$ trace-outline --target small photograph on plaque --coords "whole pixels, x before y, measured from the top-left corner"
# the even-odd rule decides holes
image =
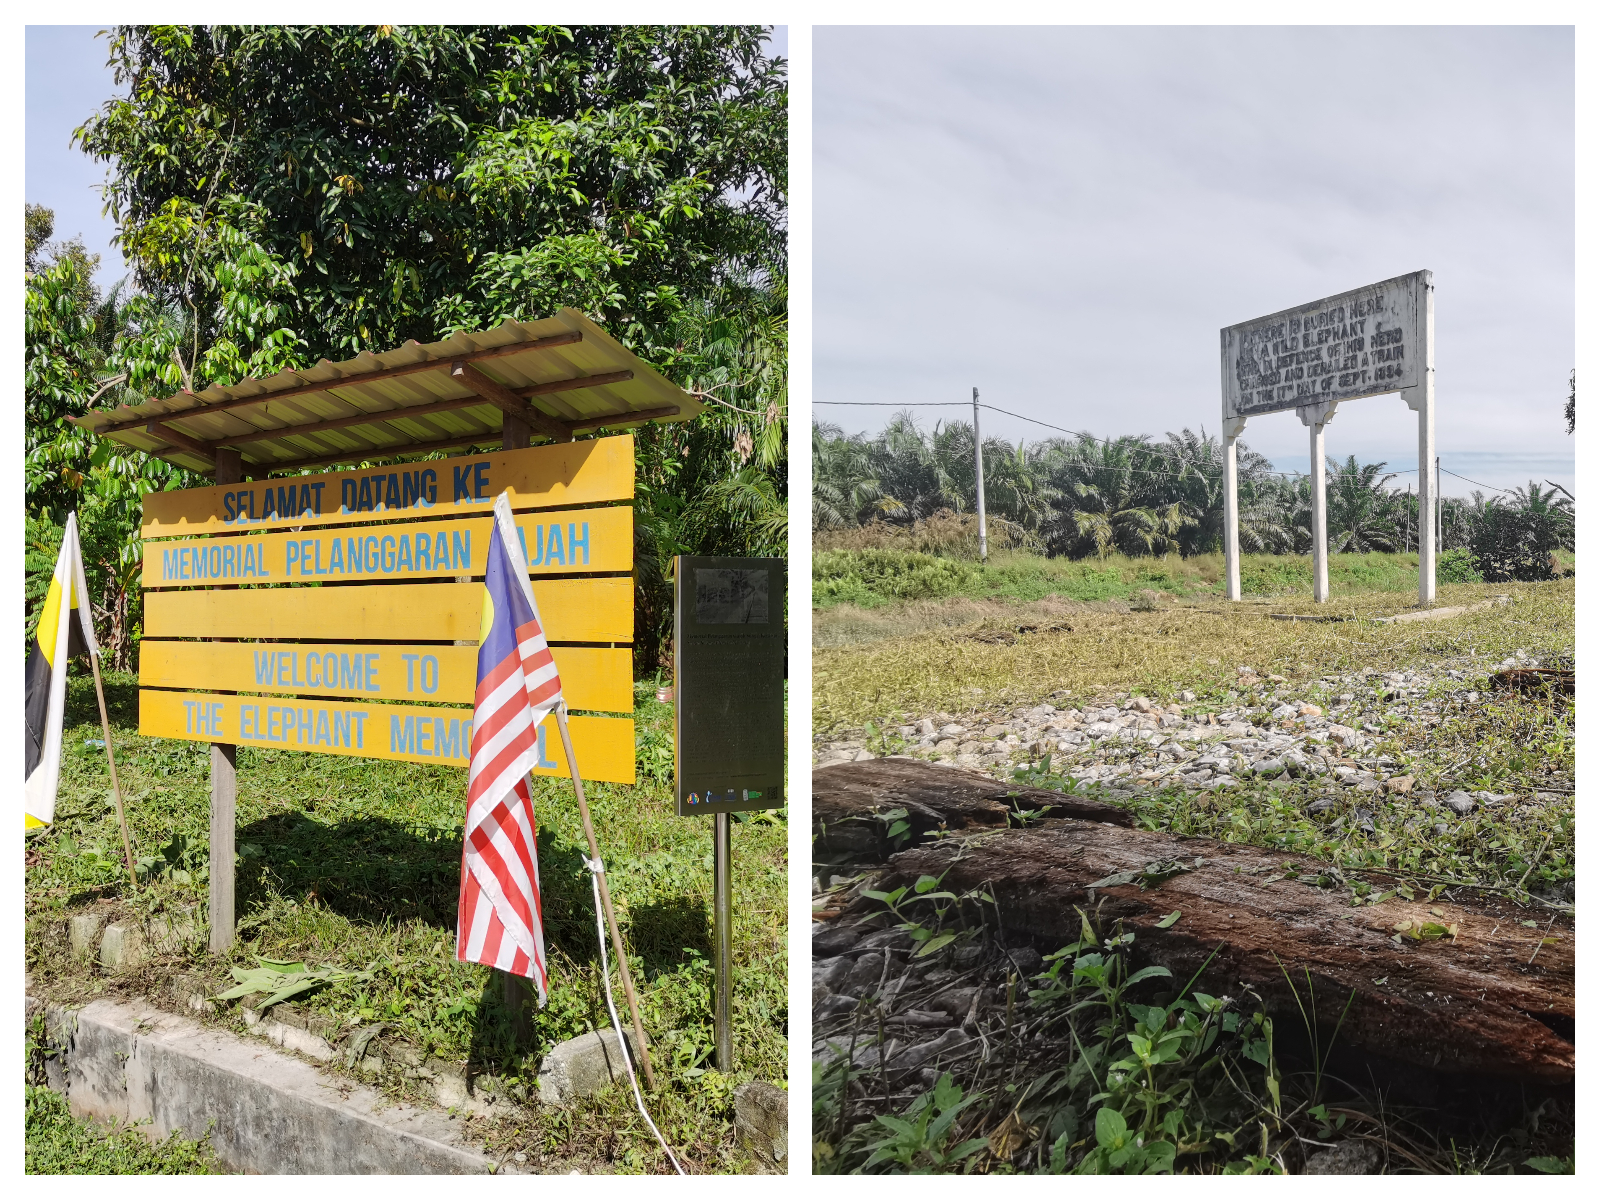
[[[698,624],[768,624],[769,571],[762,569],[697,568],[695,572],[695,617]]]

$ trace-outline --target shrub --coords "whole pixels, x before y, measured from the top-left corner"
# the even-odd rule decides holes
[[[976,565],[910,551],[888,550],[834,550],[817,552],[813,561],[813,604],[820,607],[848,601],[869,608],[892,599],[905,600],[944,598],[976,585],[982,573]]]
[[[1471,551],[1464,548],[1457,548],[1441,552],[1436,562],[1436,582],[1441,583],[1480,583],[1484,581],[1476,565]]]
[[[888,550],[909,551],[952,558],[976,560],[979,556],[978,524],[976,515],[943,509],[908,526],[875,520],[864,525],[819,531],[812,536],[816,552],[831,550]],[[1002,517],[989,515],[985,524],[989,551],[1017,548],[1036,548],[1037,542],[1020,526]]]
[[[1558,511],[1516,507],[1490,501],[1474,524],[1470,541],[1473,563],[1485,583],[1548,581],[1556,576],[1552,553],[1562,546],[1570,519]]]

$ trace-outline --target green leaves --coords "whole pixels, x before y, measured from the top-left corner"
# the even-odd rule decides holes
[[[957,939],[958,933],[946,932],[928,938],[915,953],[914,957],[921,958],[934,954]]]
[[[216,1000],[230,1000],[258,994],[265,997],[257,1007],[262,1009],[310,990],[338,982],[360,982],[372,979],[372,971],[350,971],[330,967],[312,971],[302,962],[279,961],[258,957],[259,967],[255,969],[231,968],[237,986],[215,995]]]
[[[586,310],[636,348],[680,346],[668,329],[687,295],[709,295],[740,279],[783,274],[786,89],[783,66],[763,57],[758,27],[416,27],[380,39],[358,27],[196,27],[173,39],[147,27],[122,26],[111,37],[113,63],[145,84],[87,120],[78,137],[86,152],[113,165],[107,199],[120,224],[141,285],[200,314],[202,347],[243,261],[222,235],[231,228],[264,253],[234,280],[236,294],[260,296],[272,270],[301,270],[279,327],[304,332],[306,363],[513,320],[542,316],[565,303]],[[264,325],[240,319],[255,335],[238,346],[241,362],[256,352]]]
[[[1526,1160],[1524,1164],[1537,1172],[1548,1174],[1575,1174],[1575,1157],[1560,1158],[1552,1157],[1533,1157]]]
[[[871,1152],[862,1166],[863,1171],[880,1163],[892,1163],[906,1171],[918,1174],[949,1169],[987,1146],[987,1139],[977,1138],[950,1145],[949,1140],[958,1117],[981,1098],[978,1094],[966,1096],[947,1071],[940,1078],[932,1089],[913,1100],[904,1116],[878,1115],[873,1123],[887,1132],[868,1144]]]
[[[1118,872],[1086,885],[1090,888],[1110,888],[1138,882],[1142,890],[1148,890],[1173,877],[1193,870],[1202,860],[1197,859],[1194,864],[1187,864],[1175,859],[1147,863],[1144,867]]]

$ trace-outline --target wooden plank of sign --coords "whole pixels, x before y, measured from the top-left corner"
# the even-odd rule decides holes
[[[472,709],[242,696],[140,689],[140,734],[145,736],[212,742],[465,768],[469,765],[473,716]],[[569,725],[582,778],[621,783],[635,783],[634,723],[630,718],[571,716]],[[566,761],[552,714],[538,727],[539,759],[535,775],[566,776]]]
[[[159,638],[247,638],[296,641],[478,641],[484,594],[481,583],[397,583],[382,587],[342,586],[275,588],[154,590],[145,593],[145,636]],[[548,639],[554,642],[629,643],[633,638],[633,580],[627,576],[592,579],[535,579],[532,585]]]
[[[630,434],[400,465],[145,494],[143,501],[143,538],[162,538],[229,531],[314,527],[369,522],[374,519],[460,518],[488,514],[497,495],[509,488],[513,510],[526,510],[632,500],[634,488],[634,443]]]
[[[373,583],[484,574],[492,527],[491,516],[467,520],[347,527],[243,537],[163,540],[144,542],[143,587],[183,587],[324,580],[334,582]],[[629,506],[593,509],[540,511],[516,517],[531,575],[628,571],[633,568],[633,510]]]
[[[393,701],[470,704],[474,701],[478,647],[434,644],[332,644],[163,641],[148,637],[141,641],[139,679],[142,688],[263,692]],[[570,709],[631,713],[633,709],[632,654],[629,648],[559,646],[551,648]]]

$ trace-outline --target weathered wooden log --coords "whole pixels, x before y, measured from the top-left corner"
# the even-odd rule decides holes
[[[1054,815],[1125,825],[1132,823],[1127,812],[1102,802],[1046,790],[1005,785],[983,775],[906,758],[883,758],[820,768],[814,771],[813,808],[814,856],[820,861],[847,859],[860,864],[884,862],[895,847],[887,832],[891,823],[872,817],[893,809],[905,809],[910,844],[916,844],[930,831],[1007,828],[1017,811],[1037,811],[1050,806]]]
[[[1328,866],[1307,856],[1105,825],[1098,819],[1046,819],[1033,828],[961,827],[972,831],[920,845],[891,857],[884,889],[930,873],[951,891],[982,887],[996,897],[1007,928],[1030,936],[1044,950],[1077,939],[1080,907],[1135,934],[1135,952],[1185,980],[1217,951],[1197,988],[1216,994],[1250,986],[1282,1018],[1300,1019],[1289,978],[1307,1000],[1306,971],[1316,992],[1318,1020],[1328,1032],[1350,999],[1339,1040],[1387,1058],[1442,1072],[1489,1075],[1561,1085],[1574,1080],[1575,936],[1571,918],[1464,887],[1456,900],[1390,897],[1377,904],[1356,903],[1347,888],[1309,885],[1327,877]],[[865,762],[815,772],[815,809],[839,820],[853,802],[864,813],[876,802]],[[914,792],[920,805],[940,815],[939,783],[957,773],[903,762],[901,772],[920,772],[926,782]],[[976,807],[960,786],[953,816]],[[1396,880],[1369,872],[1365,879],[1384,891]],[[1157,922],[1174,911],[1182,914],[1168,929]],[[896,797],[913,791],[903,782]]]

